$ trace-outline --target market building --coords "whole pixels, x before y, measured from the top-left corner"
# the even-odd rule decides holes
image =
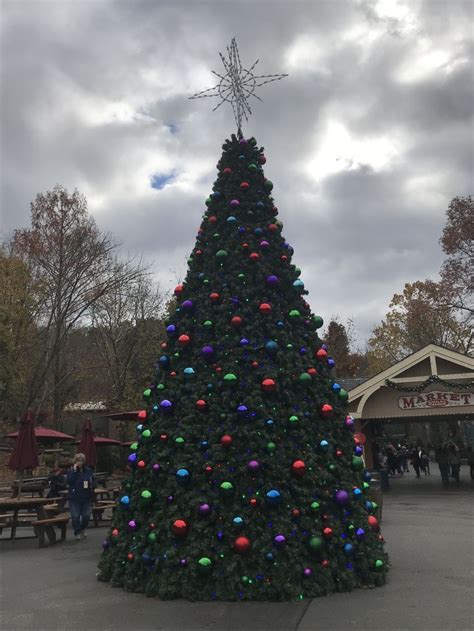
[[[474,360],[470,357],[433,344],[430,344],[371,378],[355,385],[349,391],[349,412],[356,421],[357,430],[364,445],[364,455],[367,468],[375,467],[374,452],[386,436],[424,440],[435,446],[448,437],[459,442],[474,444]]]

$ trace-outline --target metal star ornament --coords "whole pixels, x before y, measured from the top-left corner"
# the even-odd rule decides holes
[[[217,110],[222,104],[226,102],[231,104],[239,133],[241,132],[242,119],[248,120],[248,116],[253,113],[248,101],[251,96],[261,101],[263,100],[255,94],[255,89],[271,82],[280,80],[288,76],[287,74],[255,75],[253,71],[258,63],[258,58],[249,69],[244,68],[241,62],[238,47],[234,37],[227,49],[227,60],[221,52],[219,54],[226,72],[224,75],[214,71],[211,72],[221,80],[215,86],[194,94],[190,99],[217,97],[221,99],[213,110]]]

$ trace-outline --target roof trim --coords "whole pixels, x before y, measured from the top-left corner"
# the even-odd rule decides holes
[[[371,378],[358,386],[349,392],[349,403],[370,392],[371,393],[376,389],[384,385],[386,380],[394,377],[401,372],[405,371],[428,358],[434,356],[449,361],[474,372],[474,360],[467,356],[434,344],[429,344]],[[422,376],[418,381],[423,381]]]

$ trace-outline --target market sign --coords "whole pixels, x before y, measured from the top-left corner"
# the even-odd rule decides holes
[[[415,409],[438,408],[468,406],[474,404],[474,393],[468,392],[459,393],[442,391],[433,391],[428,393],[418,393],[414,395],[402,396],[398,399],[399,407],[403,410]]]

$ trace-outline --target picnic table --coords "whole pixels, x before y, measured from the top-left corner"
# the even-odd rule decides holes
[[[48,477],[43,477],[24,478],[23,480],[15,480],[12,485],[12,497],[17,497],[20,487],[21,482],[21,493],[31,493],[32,497],[36,492],[39,497],[43,497],[45,491],[48,487]]]
[[[45,546],[45,534],[51,545],[57,541],[54,525],[61,527],[61,539],[64,540],[66,535],[66,527],[70,516],[66,514],[51,516],[44,507],[61,498],[54,498],[32,497],[28,498],[22,497],[14,498],[0,498],[0,529],[11,527],[10,539],[14,539],[16,535],[17,526],[32,526],[39,539],[39,547]]]

